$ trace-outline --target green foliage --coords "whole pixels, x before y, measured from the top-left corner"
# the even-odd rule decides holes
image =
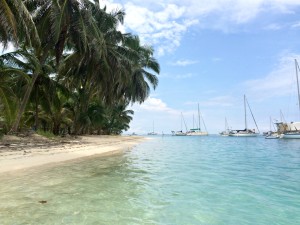
[[[141,45],[139,37],[131,34],[123,34],[116,28],[124,21],[125,11],[119,10],[109,13],[95,1],[37,1],[5,0],[1,2],[8,6],[3,15],[7,15],[0,23],[0,43],[6,45],[8,41],[13,41],[18,47],[15,52],[0,55],[0,106],[1,128],[6,132],[25,126],[35,128],[40,132],[57,134],[68,133],[84,134],[88,133],[107,134],[120,134],[123,130],[127,130],[132,119],[133,111],[126,109],[130,103],[138,102],[143,103],[149,95],[151,88],[155,89],[159,83],[156,75],[160,70],[159,63],[153,58],[154,50],[150,47]]]

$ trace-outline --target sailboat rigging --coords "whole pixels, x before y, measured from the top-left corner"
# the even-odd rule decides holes
[[[222,136],[229,136],[230,131],[229,127],[226,116],[225,119],[225,127],[224,131],[220,132],[219,134]]]
[[[157,135],[157,134],[154,130],[154,120],[153,122],[153,131],[148,133],[148,135]]]
[[[197,128],[190,129],[187,133],[188,136],[207,136],[208,134],[205,124],[200,112],[199,105],[198,103],[198,123],[199,127]],[[205,129],[205,131],[202,131],[201,128],[201,118]]]
[[[300,122],[292,122],[288,123],[284,122],[279,122],[275,123],[277,127],[277,131],[280,135],[280,138],[289,139],[300,139]],[[300,69],[299,65],[296,59],[295,60],[296,77],[297,85],[298,100],[299,114],[300,112],[300,94],[299,87],[298,72]]]
[[[254,137],[258,136],[259,132],[259,130],[253,114],[249,104],[247,100],[245,94],[244,97],[244,109],[245,125],[245,129],[241,130],[232,130],[229,132],[229,136],[242,137]],[[255,129],[248,129],[247,118],[247,107],[245,106],[248,106],[257,129],[258,133],[256,133]]]
[[[187,132],[183,132],[182,129],[182,123],[183,121],[186,129],[187,131],[187,127],[182,113],[181,114],[181,130],[179,131],[171,131],[173,136],[186,136],[187,134]]]

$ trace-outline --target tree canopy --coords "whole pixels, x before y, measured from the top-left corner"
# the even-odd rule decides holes
[[[130,33],[123,33],[118,30],[118,26],[124,22],[125,11],[117,10],[108,13],[105,7],[87,0],[1,0],[0,5],[0,41],[4,49],[10,43],[15,46],[14,52],[2,53],[0,59],[0,127],[4,133],[30,129],[47,131],[56,134],[119,134],[128,128],[134,112],[126,107],[136,102],[143,103],[149,95],[151,88],[155,89],[158,84],[159,64],[153,56],[155,52],[151,46],[141,44],[138,36]]]

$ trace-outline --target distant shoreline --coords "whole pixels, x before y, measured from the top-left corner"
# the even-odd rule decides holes
[[[52,141],[51,140],[38,135],[34,135],[31,137],[20,138],[15,136],[5,136],[0,142],[0,173],[11,172],[18,170],[22,170],[43,165],[77,159],[80,158],[92,156],[104,156],[122,152],[145,140],[145,137],[137,136],[121,136],[99,135],[80,136],[76,138],[63,138],[58,140]]]

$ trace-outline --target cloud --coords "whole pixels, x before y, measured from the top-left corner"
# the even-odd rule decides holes
[[[174,4],[150,4],[146,2],[139,6],[140,3],[127,2],[122,6],[125,10],[126,14],[124,25],[125,26],[121,28],[129,32],[137,33],[141,39],[142,43],[146,43],[152,45],[156,45],[156,55],[161,56],[168,52],[173,52],[180,44],[182,37],[188,29],[190,27],[198,23],[198,19],[193,18],[193,19],[183,16],[186,12],[186,8],[183,4],[182,6]],[[120,8],[120,5],[112,2],[106,1],[102,1],[111,6],[109,7],[110,11],[114,7]]]
[[[230,96],[226,96],[228,95],[224,96],[218,96],[211,98],[208,99],[208,100],[200,102],[198,103],[202,106],[216,106],[220,107],[221,106],[226,107],[234,105],[234,98]]]
[[[295,74],[295,70],[294,59],[300,59],[300,55],[290,53],[285,55],[280,58],[278,64],[275,69],[264,77],[259,79],[245,81],[244,85],[252,95],[256,97],[261,100],[274,97],[290,95],[288,94],[295,92],[294,88],[296,79]]]
[[[149,9],[142,6],[135,5],[130,2],[124,5],[127,15],[125,22],[125,26],[131,31],[137,32],[144,43],[149,43],[153,45],[157,45],[157,53],[159,56],[163,55],[167,52],[171,52],[175,49],[180,46],[180,42],[183,35],[189,27],[193,25],[198,23],[198,19],[184,19],[183,15],[185,11],[185,7],[183,5],[182,7],[172,4],[166,5],[158,11],[152,11]]]
[[[171,74],[163,73],[165,74],[161,74],[160,76],[161,80],[163,78],[174,79],[178,80],[183,79],[187,79],[195,76],[195,75],[191,73],[181,74]]]
[[[125,2],[122,6],[123,1],[117,0],[112,1],[105,0],[101,0],[100,3],[107,4],[110,9],[115,7],[119,8],[124,7],[126,14],[124,27],[119,28],[128,32],[137,33],[143,42],[155,46],[157,56],[162,56],[167,53],[171,53],[180,46],[182,38],[191,27],[197,26],[202,29],[209,29],[220,30],[224,32],[234,32],[238,29],[243,29],[243,25],[249,23],[256,21],[264,21],[260,19],[267,13],[275,15],[288,14],[296,14],[295,10],[300,4],[299,0],[207,0],[177,0],[159,1],[147,0],[141,1],[133,0]],[[272,23],[264,28],[271,30],[278,30],[281,26],[275,23]],[[295,22],[294,27],[299,27]]]
[[[274,24],[270,24],[268,25],[263,29],[268,30],[272,30],[273,31],[282,29],[282,25],[276,24],[272,23]]]
[[[300,27],[300,21],[297,21],[299,22],[295,22],[294,25],[293,23],[291,27],[295,29],[299,29]]]
[[[175,62],[171,63],[171,65],[180,66],[185,66],[195,64],[199,63],[197,62],[199,61],[187,60],[178,60]]]
[[[139,108],[146,111],[157,112],[163,112],[168,114],[177,115],[181,112],[178,112],[178,111],[167,106],[168,105],[161,100],[162,99],[157,98],[149,97],[143,104],[139,106]]]
[[[213,63],[214,62],[217,62],[222,61],[222,58],[216,57],[212,58]]]

